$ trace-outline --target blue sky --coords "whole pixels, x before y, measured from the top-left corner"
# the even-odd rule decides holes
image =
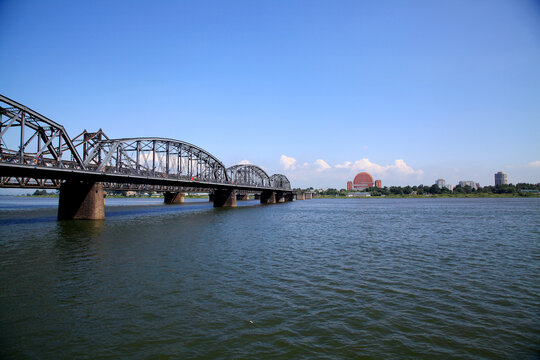
[[[385,185],[432,184],[440,177],[455,185],[459,180],[474,180],[483,185],[493,184],[493,173],[506,170],[510,182],[540,182],[540,4],[536,1],[515,0],[411,1],[190,1],[48,1],[0,0],[0,41],[3,50],[0,59],[0,93],[22,103],[64,125],[73,137],[84,129],[103,129],[111,137],[153,136],[180,139],[203,147],[229,166],[246,160],[263,167],[270,173],[285,173],[296,187],[342,187],[360,171],[369,171]]]

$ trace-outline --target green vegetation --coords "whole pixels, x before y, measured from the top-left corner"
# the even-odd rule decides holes
[[[30,196],[49,197],[58,197],[59,195],[58,189],[53,192],[47,192],[47,190],[34,190],[36,191],[32,194],[26,194],[26,196]]]
[[[365,190],[365,192],[370,192],[372,197],[403,198],[465,198],[488,197],[540,197],[540,184],[533,184],[519,183],[515,185],[513,184],[493,186],[487,186],[476,189],[469,186],[462,187],[458,185],[452,191],[447,188],[440,188],[436,184],[429,186],[420,185],[418,186],[404,186],[406,187],[395,186],[380,188],[371,187]],[[348,192],[345,188],[339,190],[332,188],[324,190],[316,190],[310,188],[308,189],[293,189],[296,191],[312,192],[316,193],[319,198],[347,198]]]

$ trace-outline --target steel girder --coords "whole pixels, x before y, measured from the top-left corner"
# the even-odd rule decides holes
[[[275,174],[270,177],[270,185],[273,187],[285,190],[291,190],[291,187],[290,182],[286,176],[281,174]]]
[[[225,166],[215,157],[206,151],[194,145],[177,140],[162,138],[125,138],[123,139],[108,139],[99,141],[84,155],[84,163],[87,169],[98,172],[118,174],[128,174],[164,178],[229,183]]]
[[[278,174],[270,176],[260,167],[250,164],[235,165],[227,169],[216,157],[199,147],[179,140],[160,138],[137,138],[111,139],[101,130],[92,133],[85,131],[71,140],[63,126],[36,112],[0,94],[0,187],[58,188],[62,180],[75,177],[82,178],[89,177],[99,181],[104,181],[104,187],[111,189],[126,189],[162,191],[172,191],[186,189],[186,183],[189,188],[216,189],[223,185],[228,188],[238,186],[239,191],[274,190],[291,190],[290,182],[284,175]]]
[[[239,164],[230,167],[227,169],[227,173],[233,184],[244,185],[249,185],[259,187],[270,187],[270,178],[268,174],[261,168],[255,165],[251,164]]]
[[[233,184],[243,185],[247,185],[259,187],[274,188],[278,190],[290,190],[291,188],[289,180],[285,175],[277,174],[270,176],[260,167],[252,164],[239,164],[230,167],[226,170]]]
[[[20,164],[37,165],[60,168],[85,169],[85,166],[63,126],[32,110],[0,94],[0,162],[6,162]]]

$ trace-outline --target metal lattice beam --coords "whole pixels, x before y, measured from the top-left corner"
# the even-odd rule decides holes
[[[178,140],[162,138],[126,138],[124,139],[108,139],[99,141],[85,157],[85,164],[89,170],[106,173],[117,174],[127,174],[148,176],[162,178],[191,180],[230,183],[225,166],[214,156],[206,151],[194,145]]]
[[[85,169],[84,164],[63,126],[32,110],[0,94],[0,162],[7,162],[17,164],[38,165],[62,168]]]
[[[58,188],[62,180],[79,179],[105,183],[107,188],[126,189],[156,189],[166,191],[185,188],[214,189],[235,189],[242,191],[291,190],[290,182],[284,175],[278,174],[270,176],[261,168],[252,164],[241,164],[226,168],[221,161],[207,151],[192,144],[174,139],[145,137],[137,138],[110,139],[101,129],[96,132],[84,131],[73,139],[69,137],[63,126],[36,112],[0,94],[0,187]]]

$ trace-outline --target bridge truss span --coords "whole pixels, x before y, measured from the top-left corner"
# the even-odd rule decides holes
[[[270,183],[271,187],[277,188],[285,190],[291,190],[291,186],[290,182],[286,176],[281,174],[275,174],[270,177]]]
[[[0,94],[0,162],[5,163],[24,165],[44,166],[53,168],[86,170],[79,154],[63,126],[40,114]]]
[[[270,181],[270,177],[263,169],[258,166],[251,164],[239,164],[230,167],[227,169],[227,173],[233,184],[244,185],[248,185],[258,187],[271,187]]]
[[[145,176],[157,178],[175,179],[221,183],[230,183],[225,166],[215,157],[206,151],[194,145],[177,140],[162,138],[125,138],[123,139],[109,139],[100,141],[89,151],[84,154],[84,164],[90,170],[103,173]]]

